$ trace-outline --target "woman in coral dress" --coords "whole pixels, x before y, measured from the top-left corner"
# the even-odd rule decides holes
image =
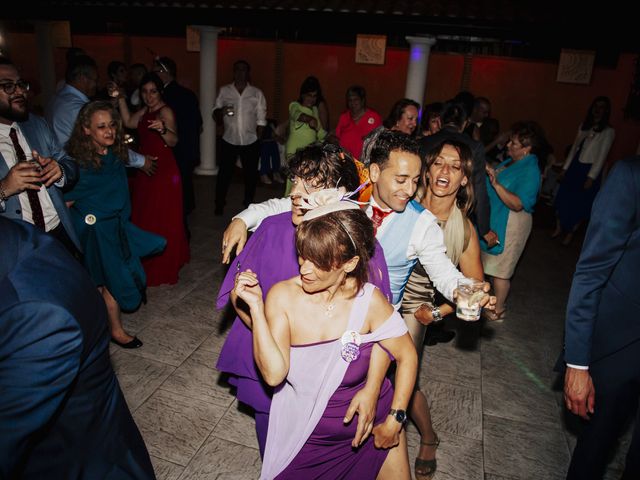
[[[157,158],[157,171],[151,177],[138,170],[131,184],[132,196],[132,222],[145,230],[158,234],[167,239],[167,246],[162,254],[143,260],[148,286],[177,283],[180,268],[189,261],[189,247],[184,228],[181,179],[175,158],[171,147],[176,145],[178,137],[174,113],[162,100],[163,83],[155,73],[149,73],[141,79],[140,90],[145,107],[132,114],[128,110],[124,96],[119,97],[119,106],[126,128],[136,128],[139,136],[140,153]]]

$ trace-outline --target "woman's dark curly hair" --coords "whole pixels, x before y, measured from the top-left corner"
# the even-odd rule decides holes
[[[345,187],[347,191],[353,191],[357,189],[360,181],[354,160],[345,150],[338,146],[330,143],[314,143],[297,151],[289,161],[288,169],[288,175],[298,177],[316,187],[328,188]]]

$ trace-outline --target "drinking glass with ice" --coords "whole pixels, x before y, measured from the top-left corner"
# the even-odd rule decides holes
[[[478,280],[466,278],[458,279],[457,297],[456,300],[456,316],[461,319],[467,321],[475,321],[479,320],[481,311],[480,303],[486,294],[483,290],[484,282]]]

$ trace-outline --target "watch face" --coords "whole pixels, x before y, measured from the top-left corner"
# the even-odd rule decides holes
[[[395,414],[395,416],[396,420],[400,423],[404,423],[406,421],[407,415],[406,417],[406,412],[403,410],[397,410]]]

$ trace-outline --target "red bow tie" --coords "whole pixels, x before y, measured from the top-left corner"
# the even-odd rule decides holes
[[[392,213],[394,210],[384,211],[376,206],[372,206],[373,210],[373,214],[371,219],[373,223],[374,227],[374,236],[377,232],[377,229],[382,223],[385,217]]]

